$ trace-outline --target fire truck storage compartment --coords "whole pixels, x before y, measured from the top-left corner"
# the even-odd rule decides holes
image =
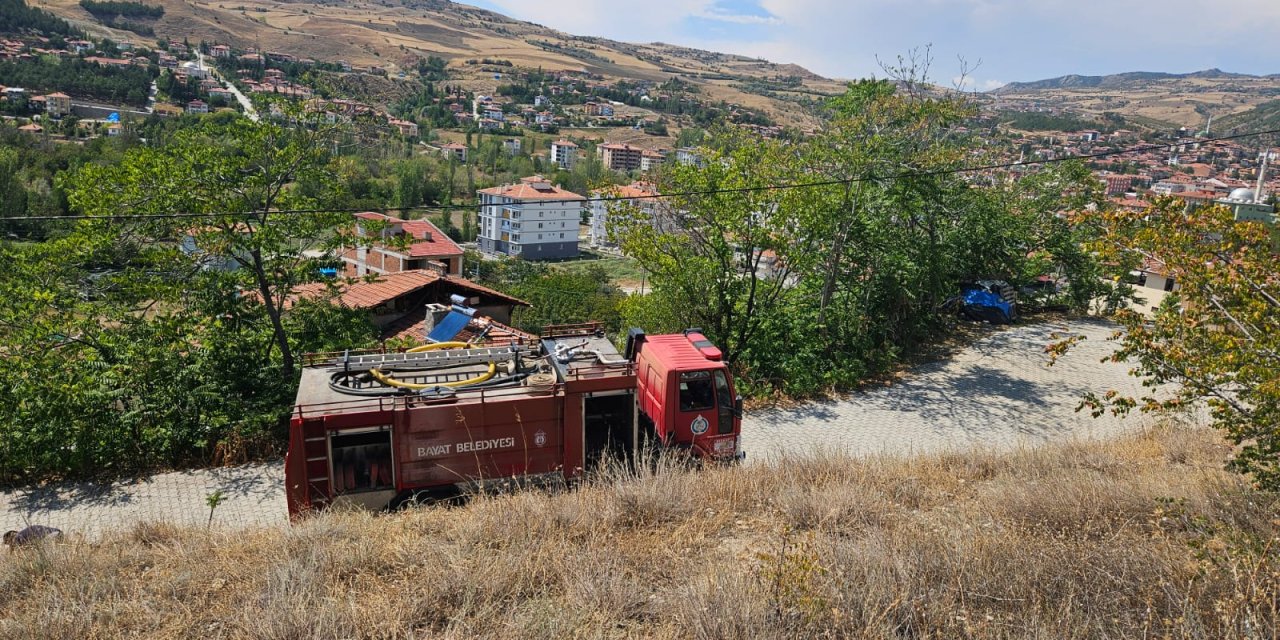
[[[633,389],[585,394],[582,399],[586,468],[590,469],[606,461],[624,461],[629,459],[636,446],[636,406]]]
[[[348,500],[380,507],[389,499],[389,494],[394,494],[394,476],[392,438],[391,426],[374,427],[342,430],[330,432],[330,458],[334,492],[335,496],[348,496]]]

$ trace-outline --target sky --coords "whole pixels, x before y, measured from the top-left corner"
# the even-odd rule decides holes
[[[962,79],[968,89],[988,90],[1009,81],[1030,81],[1070,74],[1095,75],[1133,71],[1187,72],[1213,68],[1239,73],[1280,74],[1280,0],[915,0],[460,0],[577,35],[590,35],[631,42],[664,42],[800,65],[832,78],[884,77],[879,63],[929,46],[933,61],[929,79],[939,84],[953,85]]]

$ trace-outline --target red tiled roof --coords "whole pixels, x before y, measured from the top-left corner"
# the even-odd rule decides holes
[[[586,200],[583,196],[560,188],[545,182],[543,187],[535,187],[534,183],[522,182],[518,184],[512,184],[480,190],[480,193],[520,200]]]
[[[376,212],[364,212],[356,214],[357,218],[380,221],[399,226],[416,241],[410,246],[408,256],[416,258],[453,257],[464,255],[462,249],[451,239],[431,222],[426,220],[404,220]]]
[[[518,306],[532,306],[528,302],[459,277],[453,277],[427,270],[409,270],[400,272],[379,275],[372,281],[360,280],[353,282],[341,280],[334,283],[322,282],[304,284],[294,288],[288,304],[299,299],[320,297],[330,290],[331,286],[336,287],[338,295],[336,301],[350,308],[375,308],[402,296],[412,293],[438,281],[444,281],[447,286],[466,292],[484,295]]]
[[[435,282],[440,278],[439,274],[423,270],[407,271],[380,275],[372,281],[360,281],[348,283],[344,281],[307,283],[294,288],[291,298],[295,300],[317,298],[336,287],[338,294],[335,302],[350,308],[375,308],[400,297],[421,289]]]
[[[623,186],[612,186],[595,192],[601,197],[630,198],[646,198],[658,195],[658,191],[652,183],[642,182],[635,182],[631,184]]]

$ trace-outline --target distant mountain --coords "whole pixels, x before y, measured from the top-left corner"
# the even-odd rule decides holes
[[[1130,72],[1100,76],[1089,76],[1072,74],[1049,79],[1027,82],[1012,82],[992,91],[997,94],[1008,94],[1042,90],[1082,88],[1121,88],[1137,83],[1167,80],[1178,80],[1201,79],[1205,80],[1256,79],[1260,78],[1275,79],[1280,78],[1280,74],[1265,76],[1257,76],[1227,72],[1215,68],[1202,71],[1178,74],[1159,72]]]
[[[1219,122],[1237,114],[1244,114],[1266,102],[1280,99],[1280,74],[1262,76],[1227,72],[1216,68],[1189,73],[1170,73],[1143,71],[1098,76],[1070,75],[1032,82],[1014,82],[985,94],[997,110],[1028,111],[1097,118],[1112,114],[1122,115],[1131,126],[1156,130],[1169,130],[1184,127],[1200,129],[1207,125],[1210,117],[1214,118],[1213,131],[1219,131]],[[1235,122],[1268,118],[1264,112],[1242,117]]]

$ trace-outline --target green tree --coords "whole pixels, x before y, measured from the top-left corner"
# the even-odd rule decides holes
[[[789,181],[792,176],[784,158],[789,151],[783,144],[741,136],[734,140],[729,151],[712,153],[703,169],[690,165],[677,165],[661,177],[661,191],[680,193],[723,192],[663,199],[658,211],[624,202],[610,205],[612,233],[626,254],[636,259],[651,276],[655,295],[666,298],[670,307],[680,309],[680,320],[687,326],[700,326],[710,331],[730,362],[734,362],[767,318],[766,308],[776,303],[783,290],[785,276],[780,272],[763,275],[762,262],[779,247],[781,190],[741,191]]]
[[[863,81],[829,103],[831,120],[821,133],[803,141],[766,141],[723,130],[705,141],[706,166],[671,166],[657,178],[660,192],[679,194],[660,201],[665,210],[625,203],[613,205],[612,231],[624,252],[638,260],[650,275],[653,293],[625,306],[628,316],[703,327],[737,369],[747,391],[763,393],[777,387],[798,395],[856,383],[943,335],[955,324],[948,305],[966,281],[999,277],[1021,286],[1048,274],[1068,283],[1071,304],[1081,310],[1109,289],[1099,281],[1104,271],[1080,243],[1092,233],[1091,226],[1070,224],[1061,214],[1099,202],[1100,190],[1082,165],[1063,166],[1031,178],[982,187],[957,170],[971,156],[952,131],[975,112],[962,98],[930,95],[919,81]],[[776,189],[782,184],[805,184],[804,188]]]
[[[1213,423],[1238,447],[1230,466],[1249,475],[1262,487],[1280,490],[1280,343],[1280,284],[1276,279],[1277,231],[1271,224],[1235,221],[1232,211],[1220,206],[1192,208],[1168,198],[1140,212],[1098,210],[1081,214],[1102,229],[1089,248],[1122,269],[1156,264],[1177,284],[1150,317],[1129,308],[1115,314],[1122,327],[1112,361],[1130,363],[1152,393],[1134,398],[1113,392],[1088,396],[1083,404],[1097,415],[1109,410],[1119,414],[1136,409],[1151,412],[1179,411],[1201,403],[1207,404]],[[1056,353],[1070,346],[1065,342],[1056,346]]]
[[[313,278],[315,264],[304,256],[306,250],[328,246],[337,240],[334,230],[349,223],[348,215],[323,213],[323,208],[340,199],[339,187],[325,165],[335,130],[315,122],[294,126],[236,118],[229,121],[213,121],[176,133],[166,146],[132,148],[118,165],[87,165],[70,178],[69,198],[75,208],[91,216],[108,218],[119,215],[158,216],[139,223],[138,232],[149,238],[191,238],[192,249],[210,264],[234,264],[239,283],[255,293],[269,318],[275,345],[282,358],[281,376],[290,381],[296,376],[295,356],[284,323],[285,300],[295,285]],[[198,219],[157,217],[178,213],[206,215]],[[298,216],[277,211],[300,209],[316,211]],[[306,192],[296,187],[300,182],[310,185]]]

